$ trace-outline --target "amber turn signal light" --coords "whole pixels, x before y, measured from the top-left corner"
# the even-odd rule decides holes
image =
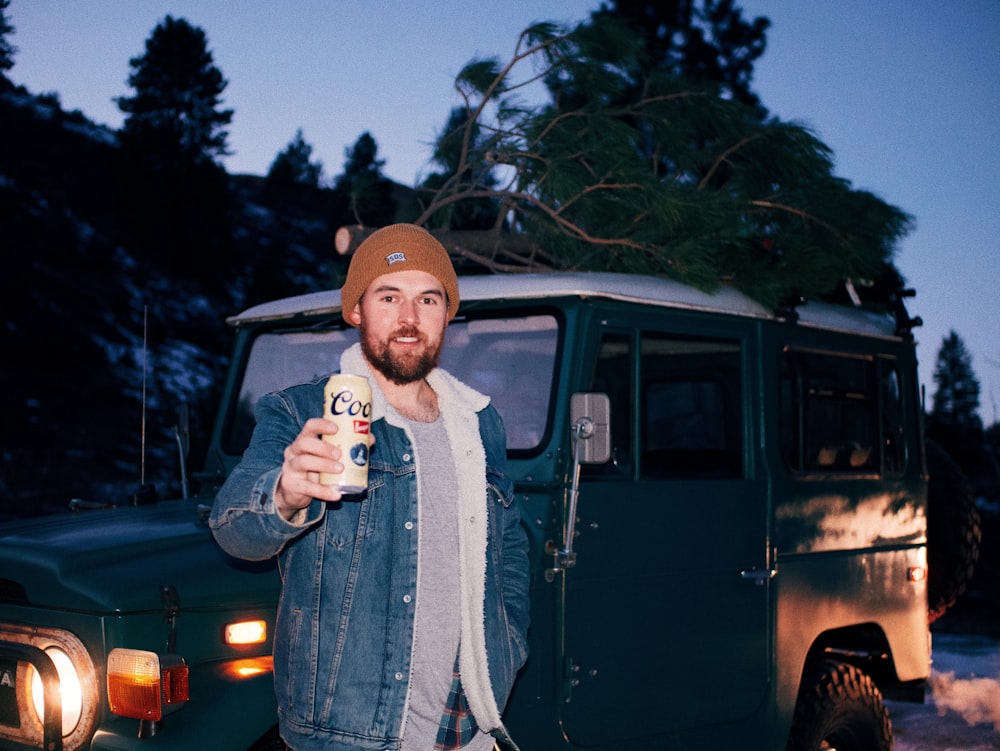
[[[108,660],[107,680],[109,705],[113,713],[122,716],[148,720],[160,720],[171,707],[189,700],[189,670],[183,659],[176,655],[160,655],[154,652],[118,648],[111,651]]]
[[[265,643],[267,636],[266,620],[249,620],[226,624],[224,631],[224,642],[231,646],[242,646]]]

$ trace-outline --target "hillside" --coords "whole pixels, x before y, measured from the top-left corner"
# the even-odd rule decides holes
[[[298,187],[293,194],[266,189],[262,177],[219,174],[218,179],[160,184],[136,176],[134,166],[123,163],[114,132],[91,122],[79,112],[64,112],[53,97],[36,97],[21,88],[0,89],[0,235],[6,267],[0,282],[4,326],[0,332],[0,400],[0,518],[65,510],[70,499],[123,504],[144,480],[157,485],[161,496],[179,491],[175,427],[178,405],[188,403],[192,411],[192,455],[197,461],[228,359],[230,340],[224,317],[258,301],[337,285],[346,267],[332,246],[338,214],[329,190]],[[144,387],[146,399],[146,458],[141,458]]]

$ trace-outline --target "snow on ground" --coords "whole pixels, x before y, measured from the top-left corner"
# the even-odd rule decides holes
[[[931,682],[926,701],[924,705],[887,701],[896,740],[895,751],[984,751],[1000,749],[1000,642],[983,636],[950,634],[935,634],[933,638]]]

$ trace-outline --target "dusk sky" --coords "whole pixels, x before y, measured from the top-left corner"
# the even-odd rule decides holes
[[[767,16],[771,21],[766,54],[756,63],[753,87],[774,117],[808,125],[834,152],[837,175],[915,216],[915,230],[900,243],[895,262],[917,293],[908,308],[926,322],[915,332],[929,407],[935,389],[931,372],[942,340],[954,329],[967,343],[981,386],[981,415],[987,425],[1000,420],[1000,296],[996,292],[1000,249],[1000,1],[964,0],[948,3],[925,0],[846,0],[818,3],[795,0],[743,0],[744,17]],[[328,179],[342,171],[345,152],[365,130],[375,138],[388,177],[412,185],[428,165],[431,144],[456,100],[453,77],[473,56],[510,58],[519,32],[536,20],[582,21],[600,0],[546,0],[399,2],[391,0],[243,0],[234,3],[197,0],[13,0],[7,11],[17,51],[8,78],[35,93],[57,92],[65,110],[77,109],[96,122],[119,128],[123,116],[112,99],[128,94],[129,59],[143,54],[145,40],[168,13],[205,30],[214,61],[228,81],[223,106],[235,110],[225,165],[230,172],[262,175],[300,127]]]

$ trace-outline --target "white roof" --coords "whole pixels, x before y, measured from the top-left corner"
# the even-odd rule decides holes
[[[706,311],[743,317],[777,319],[772,311],[731,287],[722,287],[711,293],[701,291],[674,280],[657,277],[601,272],[551,272],[547,273],[484,275],[459,277],[459,290],[463,302],[501,299],[529,301],[571,296],[604,298],[668,308]],[[809,302],[797,308],[799,324],[877,336],[894,336],[895,323],[889,315],[818,302]],[[300,315],[331,314],[340,313],[340,290],[326,290],[277,300],[257,305],[227,319],[233,325]]]

